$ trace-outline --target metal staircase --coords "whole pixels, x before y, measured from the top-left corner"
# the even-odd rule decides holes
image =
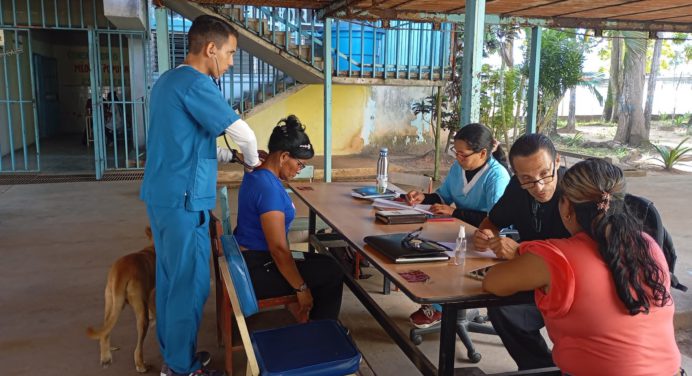
[[[324,23],[316,17],[317,10],[276,7],[264,7],[224,4],[199,4],[185,0],[162,0],[165,6],[190,21],[202,14],[219,16],[234,24],[239,33],[240,52],[235,67],[222,78],[222,88],[228,99],[243,113],[299,84],[322,84],[324,80]],[[439,85],[450,78],[453,71],[451,50],[452,26],[448,24],[437,25],[437,29],[431,24],[391,21],[388,29],[381,28],[381,22],[351,22],[335,20],[331,32],[331,37],[333,69],[331,73],[333,84],[360,84],[426,86]],[[187,31],[181,30],[178,39]]]

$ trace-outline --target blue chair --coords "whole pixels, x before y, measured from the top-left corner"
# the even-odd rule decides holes
[[[361,355],[341,325],[334,320],[321,320],[272,329],[249,332],[245,318],[253,315],[260,310],[247,267],[233,235],[224,235],[222,239],[224,254],[218,258],[219,268],[227,291],[231,299],[231,303],[248,361],[247,374],[255,376],[261,375],[308,376],[340,376],[353,374],[358,370],[361,359]]]

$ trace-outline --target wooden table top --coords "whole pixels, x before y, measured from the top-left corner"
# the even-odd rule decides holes
[[[495,264],[500,261],[480,258],[466,258],[463,265],[453,265],[446,261],[406,264],[397,264],[365,244],[363,237],[370,235],[409,232],[423,226],[422,237],[443,242],[454,242],[459,231],[459,226],[464,225],[466,229],[468,249],[473,249],[472,238],[475,227],[458,220],[451,222],[427,222],[423,224],[388,225],[375,221],[375,211],[371,201],[351,197],[351,189],[370,184],[366,183],[332,183],[314,182],[312,183],[291,183],[290,186],[298,196],[328,224],[345,238],[353,247],[357,249],[414,301],[420,303],[447,303],[464,302],[475,299],[484,300],[494,296],[482,291],[481,282],[465,275],[466,271]],[[426,282],[408,282],[398,273],[414,271],[419,270],[432,277]]]

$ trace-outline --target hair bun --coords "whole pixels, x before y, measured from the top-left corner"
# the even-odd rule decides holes
[[[283,124],[286,128],[286,129],[290,131],[293,130],[299,130],[303,131],[305,128],[298,118],[294,115],[289,115],[288,117],[283,120]]]

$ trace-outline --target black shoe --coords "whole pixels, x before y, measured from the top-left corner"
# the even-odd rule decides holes
[[[204,369],[210,364],[211,360],[211,354],[206,351],[200,351],[196,353],[196,357],[200,362],[202,366],[202,369]],[[163,363],[160,374],[160,376],[165,376],[180,375],[175,373],[169,368],[167,364]]]

